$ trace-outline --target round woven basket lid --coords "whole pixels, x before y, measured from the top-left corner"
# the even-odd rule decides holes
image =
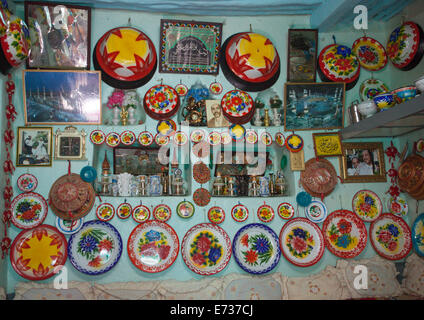
[[[278,79],[280,72],[280,61],[278,53],[275,47],[270,39],[260,34],[251,32],[244,32],[235,34],[227,39],[224,43],[221,49],[220,60],[221,67],[226,78],[230,82],[238,88],[248,91],[262,91],[272,86]]]
[[[174,115],[177,112],[180,105],[180,102],[178,94],[175,89],[168,85],[160,84],[152,87],[147,91],[144,97],[143,104],[145,110],[148,115],[152,118],[156,120],[161,120],[168,119]]]
[[[211,195],[207,189],[203,188],[198,188],[193,194],[193,200],[195,203],[197,205],[201,207],[208,205],[211,199]]]
[[[395,67],[405,71],[411,70],[413,68],[419,63],[423,56],[424,52],[424,34],[422,28],[417,24],[408,20],[400,26],[394,29],[390,35],[386,47],[386,51],[390,60]]]
[[[211,176],[210,170],[208,166],[204,163],[203,162],[199,162],[193,165],[193,177],[195,181],[201,184],[207,183],[210,180]]]
[[[334,167],[328,160],[324,159],[320,159],[312,158],[305,163],[305,170],[301,172],[300,178],[302,185],[306,191],[310,194],[315,197],[324,197],[329,195],[334,189],[338,181],[337,175],[336,171]]]
[[[325,47],[320,53],[318,60],[318,66],[319,64],[318,72],[322,81],[325,82],[342,82],[346,83],[346,91],[354,87],[360,75],[360,63],[357,57],[349,47],[337,44],[332,44]]]
[[[94,69],[102,71],[102,80],[106,83],[116,88],[129,89],[133,89],[141,86],[148,82],[152,77],[156,69],[157,63],[156,51],[153,42],[144,33],[137,29],[132,27],[120,27],[109,30],[98,40],[93,53],[93,57]]]
[[[371,71],[378,71],[384,68],[388,62],[388,58],[384,47],[381,43],[374,39],[370,37],[365,36],[359,38],[353,43],[352,50],[359,60],[361,67]]]
[[[255,111],[255,106],[254,101],[250,95],[246,92],[239,90],[235,89],[230,91],[225,94],[221,100],[221,107],[224,115],[230,122],[238,124],[244,124],[250,121]]]
[[[84,182],[78,174],[72,173],[68,175],[65,175],[56,180],[52,186],[49,193],[49,203],[52,210],[56,215],[65,220],[76,220],[82,218],[90,211],[94,204],[95,196],[94,190],[90,183]]]
[[[398,178],[399,186],[403,192],[414,193],[420,189],[424,182],[424,158],[421,156],[416,154],[412,154],[401,164],[398,170]]]

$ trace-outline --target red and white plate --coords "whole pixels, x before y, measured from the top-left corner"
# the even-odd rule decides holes
[[[154,139],[153,135],[149,132],[148,131],[144,131],[140,133],[138,137],[138,142],[143,146],[149,146],[153,143]]]
[[[169,268],[175,261],[179,252],[179,239],[174,229],[166,223],[155,220],[150,220],[138,225],[131,233],[128,239],[127,246],[127,250],[130,260],[134,265],[136,267],[142,271],[150,273],[155,273],[163,271]]]
[[[290,219],[294,216],[295,212],[294,206],[287,202],[284,202],[280,204],[277,209],[278,214],[281,218],[286,220]]]
[[[248,208],[242,204],[238,204],[233,207],[231,211],[231,215],[235,221],[239,222],[243,222],[248,218],[249,212]]]
[[[162,204],[158,204],[153,210],[153,215],[155,219],[159,221],[164,222],[168,221],[170,218],[172,213],[171,209],[168,205]]]
[[[137,222],[140,223],[147,221],[150,217],[150,211],[148,207],[143,205],[138,205],[133,209],[132,214],[133,219]]]
[[[225,212],[222,208],[217,206],[214,206],[210,208],[208,212],[208,218],[211,223],[218,224],[222,223],[225,219]]]
[[[122,203],[117,207],[116,212],[117,216],[122,219],[126,219],[130,217],[132,214],[132,207],[129,203],[123,202],[125,203]]]
[[[93,130],[90,134],[90,140],[93,144],[98,145],[100,145],[104,143],[105,141],[105,134],[100,130]]]
[[[22,193],[18,195],[12,200],[11,207],[11,222],[17,227],[21,229],[30,229],[35,227],[41,224],[45,219],[47,215],[48,211],[48,206],[46,201],[43,196],[37,193],[33,192],[28,192],[26,193]]]
[[[131,145],[136,141],[136,137],[134,133],[131,131],[127,130],[123,132],[122,132],[120,136],[120,141],[121,139],[122,144],[127,145]]]
[[[103,221],[107,221],[111,220],[114,217],[115,213],[115,209],[112,204],[108,203],[103,203],[99,205],[96,210],[96,215],[99,220]]]
[[[19,189],[20,190],[24,192],[30,192],[34,190],[35,190],[38,185],[38,181],[37,179],[34,175],[27,173],[20,175],[17,181],[17,185]]]
[[[257,215],[260,220],[265,223],[270,222],[274,219],[275,215],[274,209],[270,206],[265,204],[259,207],[257,211]]]
[[[106,135],[105,141],[106,145],[113,148],[113,147],[117,147],[120,143],[120,135],[115,132],[110,132],[110,133]]]

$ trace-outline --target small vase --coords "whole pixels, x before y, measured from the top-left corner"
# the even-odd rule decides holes
[[[114,107],[113,110],[113,115],[112,122],[114,125],[118,125],[120,121],[120,111],[119,107]]]
[[[125,126],[127,125],[128,115],[128,111],[123,108],[122,109],[120,114],[121,118],[121,123],[124,127]]]
[[[262,124],[262,122],[260,112],[260,108],[256,108],[255,112],[254,121],[254,125],[257,126],[261,126]]]
[[[135,109],[131,107],[129,108],[128,109],[128,122],[131,126],[132,125],[136,124],[136,120],[134,116],[135,114]]]
[[[273,125],[276,126],[280,126],[281,124],[281,114],[279,112],[280,109],[278,108],[272,108],[273,114]]]

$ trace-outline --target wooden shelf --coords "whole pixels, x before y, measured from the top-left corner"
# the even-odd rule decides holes
[[[391,137],[401,136],[417,130],[424,129],[424,94],[420,95],[404,103],[395,106],[385,111],[376,113],[372,116],[345,128],[340,131],[342,140],[357,138]]]

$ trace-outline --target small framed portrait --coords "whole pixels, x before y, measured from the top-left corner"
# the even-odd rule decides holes
[[[312,134],[314,146],[315,156],[318,157],[323,157],[342,156],[342,148],[341,137],[339,132],[334,132],[332,133],[314,133]]]
[[[365,142],[363,143],[342,143],[342,156],[340,159],[341,172],[343,180],[348,183],[363,182],[386,182],[384,151],[382,142]]]
[[[316,71],[318,32],[318,29],[289,29],[288,34],[288,50],[287,73],[287,82],[316,82]]]
[[[72,126],[67,126],[62,133],[58,128],[55,134],[55,160],[86,160],[85,153],[85,140],[86,134],[84,130],[78,131],[78,129]]]
[[[52,164],[52,127],[18,127],[16,166],[27,167],[31,166],[38,167],[50,167]]]
[[[225,127],[229,127],[231,123],[224,117],[221,106],[221,100],[205,100],[206,107],[207,127],[214,128]]]

